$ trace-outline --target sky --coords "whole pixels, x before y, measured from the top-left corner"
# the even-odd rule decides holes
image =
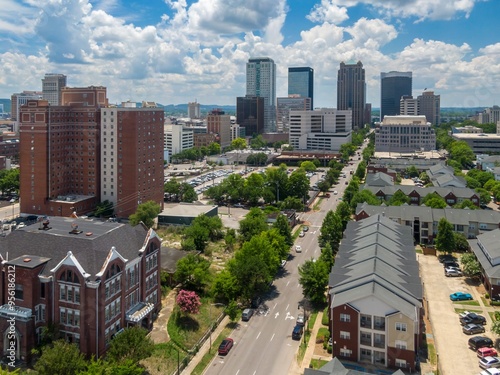
[[[110,104],[125,101],[153,101],[163,104],[180,104],[195,100],[203,104],[236,105],[236,96],[244,96],[246,63],[250,57],[271,57],[277,65],[277,97],[287,96],[287,67],[308,66],[314,69],[315,107],[336,107],[336,81],[340,62],[351,63],[361,61],[366,71],[367,101],[375,108],[380,107],[380,72],[395,71],[413,71],[413,96],[420,95],[425,88],[441,95],[441,107],[487,107],[500,104],[500,51],[499,0],[186,0],[2,0],[0,16],[0,98],[9,98],[14,93],[26,90],[41,90],[41,80],[45,73],[59,73],[67,75],[67,85],[73,87],[106,86]]]

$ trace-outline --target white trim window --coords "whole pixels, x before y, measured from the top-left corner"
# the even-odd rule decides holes
[[[396,328],[395,326],[396,331],[400,331],[405,332],[407,331],[407,325],[406,323],[396,322]]]
[[[340,337],[341,339],[345,339],[349,340],[350,338],[350,332],[344,331],[340,331]]]
[[[350,316],[349,314],[345,314],[341,313],[340,316],[340,321],[343,322],[349,322],[351,321]]]
[[[401,349],[406,350],[407,348],[407,342],[402,340],[396,340],[395,342],[395,346],[397,349]]]

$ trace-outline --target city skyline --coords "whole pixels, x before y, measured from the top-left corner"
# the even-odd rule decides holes
[[[6,0],[0,19],[0,97],[9,98],[14,93],[26,90],[41,90],[41,80],[47,72],[67,75],[67,84],[72,87],[98,85],[107,86],[110,103],[147,100],[167,104],[180,104],[194,101],[224,105],[236,105],[236,97],[245,95],[245,64],[251,58],[266,56],[276,61],[277,97],[287,96],[288,67],[309,66],[315,70],[315,107],[336,107],[336,74],[340,62],[351,63],[361,61],[366,71],[367,101],[377,109],[380,105],[380,72],[393,70],[413,72],[413,95],[417,96],[426,88],[440,95],[442,107],[487,107],[498,104],[500,88],[496,83],[500,77],[500,46],[495,33],[495,15],[500,8],[499,2],[472,0],[467,1],[451,0],[445,3],[433,0],[415,0],[404,5],[397,1],[339,0],[326,0],[311,2],[284,0],[263,4],[257,0],[201,0],[195,1],[153,0],[145,4],[136,0],[74,0],[27,2]]]

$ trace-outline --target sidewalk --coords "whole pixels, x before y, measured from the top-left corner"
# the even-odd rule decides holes
[[[188,375],[192,373],[194,369],[202,359],[206,353],[208,353],[210,346],[210,340],[206,340],[194,357],[190,361],[188,365],[181,373],[182,374]],[[230,321],[229,317],[226,315],[220,323],[212,333],[212,343],[222,332],[222,331]],[[212,351],[215,357],[215,353],[217,348],[212,347]]]

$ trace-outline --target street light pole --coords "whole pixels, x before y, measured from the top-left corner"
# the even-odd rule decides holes
[[[212,333],[213,329],[212,316],[212,306],[225,306],[224,304],[220,303],[209,304],[209,317],[210,325],[209,342],[210,342],[209,347],[209,353],[211,353],[212,343]]]

